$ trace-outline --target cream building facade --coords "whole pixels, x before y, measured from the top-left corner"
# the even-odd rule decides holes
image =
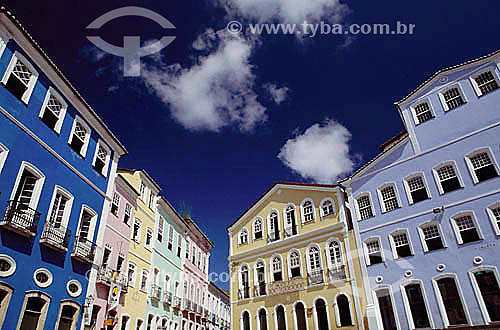
[[[290,183],[276,183],[233,223],[227,228],[230,240],[231,308],[232,330],[324,330],[340,328],[351,329],[366,329],[363,313],[365,302],[361,285],[359,260],[356,249],[349,211],[344,205],[344,194],[340,186]]]

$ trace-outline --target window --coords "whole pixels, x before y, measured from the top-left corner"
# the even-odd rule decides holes
[[[249,272],[248,267],[247,265],[243,265],[240,270],[240,293],[239,298],[242,299],[246,299],[250,298],[249,287]]]
[[[140,196],[143,202],[144,201],[145,203],[146,197],[146,188],[145,184],[141,181],[140,186]]]
[[[78,304],[73,302],[66,301],[61,303],[61,307],[56,325],[56,330],[75,330],[79,314],[79,309],[80,309]]]
[[[388,288],[384,288],[376,290],[376,295],[380,314],[382,322],[383,328],[382,330],[397,330],[398,328],[395,317],[392,299],[391,295]]]
[[[434,116],[432,112],[430,104],[428,101],[424,101],[412,107],[414,118],[417,125],[427,121],[433,118]]]
[[[327,248],[328,250],[328,260],[330,265],[330,269],[339,269],[343,264],[342,251],[340,243],[338,241],[334,240],[329,243]]]
[[[467,163],[472,176],[475,183],[483,182],[484,181],[498,176],[498,171],[496,165],[492,160],[492,158],[488,149],[481,149],[483,150],[476,151],[470,154],[466,157]]]
[[[50,300],[50,298],[44,294],[39,292],[28,292],[25,296],[23,307],[19,319],[18,324],[19,330],[40,330],[44,328],[44,325]]]
[[[132,206],[130,204],[126,203],[125,206],[124,217],[123,222],[128,225],[129,225],[129,222],[132,215]]]
[[[492,69],[481,73],[473,77],[472,80],[474,88],[479,97],[487,94],[493,91],[498,89],[500,84],[498,78]]]
[[[4,322],[8,307],[12,296],[13,290],[13,288],[9,286],[2,283],[0,283],[0,328],[2,328],[3,322]]]
[[[480,302],[480,306],[482,311],[485,316],[487,323],[500,321],[500,289],[496,272],[496,270],[486,268],[482,268],[472,273],[471,279],[472,279],[475,292]]]
[[[433,284],[438,300],[441,313],[446,327],[457,325],[464,325],[468,324],[460,294],[457,285],[456,278],[449,276],[433,279]]]
[[[411,204],[419,202],[425,200],[429,198],[429,194],[427,190],[426,185],[423,174],[418,174],[416,175],[412,175],[407,177],[404,181],[405,185],[408,195],[409,203]]]
[[[374,238],[366,241],[365,240],[365,244],[367,255],[367,265],[372,265],[376,264],[384,262],[383,261],[383,259],[381,250],[379,240],[378,238]]]
[[[368,194],[364,194],[356,199],[359,213],[359,217],[362,221],[363,220],[373,217],[374,215],[371,204],[370,196]]]
[[[26,104],[28,104],[30,98],[37,80],[38,74],[34,67],[27,61],[25,57],[20,54],[19,52],[15,51],[6,70],[2,79],[2,82],[9,91],[20,100]]]
[[[395,232],[390,235],[391,244],[392,244],[394,260],[395,259],[403,258],[414,255],[412,249],[409,239],[408,233],[406,229],[400,230]]]
[[[143,326],[144,321],[141,319],[137,319],[136,322],[136,330],[143,330],[142,326]]]
[[[324,300],[320,298],[318,299],[317,299],[314,305],[315,305],[316,318],[317,322],[317,327],[315,327],[319,330],[329,330],[330,328],[328,323],[327,308]]]
[[[110,248],[106,247],[104,249],[102,262],[102,266],[103,268],[107,268],[109,263],[109,259],[112,251],[111,250]]]
[[[412,283],[405,286],[402,292],[408,318],[410,324],[410,328],[414,329],[427,328],[432,328],[429,317],[426,304],[420,283]]]
[[[272,266],[273,280],[275,281],[279,281],[283,280],[282,268],[282,264],[281,257],[277,256],[274,256],[272,259]]]
[[[169,235],[168,244],[168,248],[171,252],[173,250],[173,246],[174,232],[173,227],[171,224],[169,227]]]
[[[1,173],[6,160],[7,156],[9,152],[9,151],[4,145],[0,143],[0,173]]]
[[[196,248],[193,243],[192,248],[191,257],[191,261],[193,265],[196,264]]]
[[[186,239],[186,253],[185,257],[188,261],[190,256],[190,254],[189,256],[190,250],[190,243],[188,239]]]
[[[108,166],[109,161],[111,153],[109,148],[101,141],[99,140],[97,144],[95,155],[94,154],[93,166],[97,172],[101,174],[106,177],[107,176]]]
[[[161,216],[160,216],[158,224],[158,228],[157,239],[161,244],[163,238],[164,222],[164,218]]]
[[[83,289],[81,283],[78,281],[73,279],[73,280],[68,281],[66,285],[66,289],[69,295],[74,298],[78,298],[81,294]]]
[[[262,223],[262,219],[258,218],[254,221],[253,227],[254,235],[254,240],[261,239],[263,238],[263,232]]]
[[[309,248],[308,253],[308,258],[310,274],[311,284],[316,284],[321,283],[323,279],[322,274],[320,252],[319,248],[315,246],[313,246]],[[321,279],[318,278],[321,276]]]
[[[8,255],[4,254],[0,254],[0,277],[6,277],[10,276],[15,272],[16,268],[16,263],[14,259]]]
[[[120,201],[120,196],[116,191],[113,196],[111,208],[111,213],[116,216],[118,216],[119,205]]]
[[[126,315],[122,315],[121,321],[121,325],[120,330],[129,330],[129,327],[130,317]]]
[[[239,244],[241,245],[248,244],[248,233],[247,229],[243,228],[239,234]]]
[[[48,213],[49,217],[46,226],[50,226],[51,229],[55,229],[59,234],[63,234],[66,232],[66,228],[69,218],[73,200],[73,196],[66,191],[62,188],[56,185],[54,192],[51,203],[51,206]]]
[[[313,203],[309,200],[308,200],[304,202],[303,201],[302,208],[304,223],[314,221],[314,210]]]
[[[147,288],[147,285],[148,271],[143,269],[142,272],[141,277],[140,290],[144,292],[146,292]]]
[[[352,326],[352,319],[350,309],[350,303],[348,298],[345,294],[341,294],[337,297],[336,302],[336,307],[338,315],[337,321],[337,325],[340,327],[347,326]]]
[[[285,238],[290,237],[297,234],[297,228],[295,210],[295,206],[290,204],[286,207],[285,212],[285,220],[286,218],[285,227]]]
[[[497,235],[500,235],[500,201],[489,206],[487,210],[488,213],[492,224],[494,228]]]
[[[86,246],[93,240],[94,235],[94,231],[95,225],[97,218],[97,213],[86,206],[83,206],[82,208],[79,226],[78,233],[78,241],[82,243],[82,248],[86,249],[90,249],[90,246]]]
[[[67,107],[66,103],[60,95],[51,87],[49,87],[44,100],[39,116],[44,123],[50,128],[59,134],[63,123]]]
[[[327,199],[321,203],[321,209],[323,218],[324,217],[335,213],[334,204],[332,200],[331,199]]]
[[[392,184],[387,184],[380,188],[379,189],[379,195],[382,201],[382,210],[383,212],[387,212],[391,211],[400,207],[395,186]]]
[[[198,261],[197,259],[198,263],[198,268],[201,269],[201,262],[202,258],[201,251],[198,251]]]
[[[482,239],[479,231],[478,226],[472,213],[465,213],[467,214],[462,214],[455,216],[451,218],[452,223],[457,239],[458,243],[461,244],[472,242]]]
[[[152,232],[151,228],[147,228],[146,230],[145,247],[147,248],[151,248],[152,243],[153,231]]]
[[[268,325],[266,309],[262,308],[258,310],[258,318],[259,330],[268,330]],[[305,328],[303,329],[305,330]],[[305,317],[305,314],[304,315]]]
[[[177,257],[181,258],[182,246],[182,239],[180,234],[178,234],[177,237]]]
[[[138,243],[140,242],[141,230],[141,221],[137,218],[135,218],[132,231],[132,240]]]
[[[300,256],[298,252],[296,251],[292,251],[290,254],[289,259],[291,276],[292,278],[301,276],[301,271]]]
[[[73,123],[73,126],[68,143],[73,150],[77,153],[83,157],[85,157],[90,138],[90,128],[80,117],[76,116]]]
[[[248,311],[244,311],[242,317],[242,330],[250,330],[250,316]]]
[[[449,162],[436,168],[435,168],[433,172],[437,182],[439,190],[441,194],[447,193],[461,188],[462,184],[460,179],[457,174],[456,167],[454,162]]]
[[[156,197],[151,191],[149,198],[148,207],[152,210],[154,210],[154,205],[155,197]]]
[[[269,226],[269,239],[272,243],[272,241],[276,241],[280,239],[279,224],[278,216],[278,212],[274,211],[272,211],[269,216],[268,222]]]
[[[424,249],[425,252],[428,252],[440,249],[445,248],[445,246],[442,235],[440,225],[437,223],[432,222],[419,227],[419,231]]]
[[[119,255],[117,259],[117,262],[116,271],[120,273],[122,270],[124,260],[124,256],[120,255]]]
[[[32,216],[29,216],[30,212],[27,208],[36,209],[37,207],[42,188],[45,178],[44,174],[31,164],[23,161],[22,163],[16,179],[16,183],[11,194],[10,200],[14,201],[12,207],[19,211],[23,211],[27,215],[21,219],[15,220],[20,217],[13,217],[9,220],[14,224],[23,228],[29,225],[25,222],[32,222]]]
[[[448,111],[456,108],[466,103],[465,98],[459,86],[455,86],[450,88],[439,94],[442,103],[445,111]]]

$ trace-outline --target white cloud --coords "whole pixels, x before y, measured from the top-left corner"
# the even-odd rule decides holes
[[[263,86],[270,94],[274,102],[279,105],[280,104],[287,98],[287,94],[289,90],[289,88],[285,87],[279,87],[275,84],[268,83]]]
[[[193,46],[196,49],[206,50],[214,45],[207,55],[195,57],[195,64],[189,67],[182,67],[178,64],[163,67],[157,63],[144,67],[141,76],[146,84],[169,106],[173,118],[187,129],[201,131],[217,131],[227,126],[236,125],[241,131],[250,132],[259,124],[267,120],[266,108],[260,104],[253,89],[255,78],[249,59],[252,52],[253,43],[241,37],[232,35],[220,31],[215,33],[211,30],[196,40]]]
[[[311,179],[318,183],[332,183],[353,171],[355,164],[352,156],[350,152],[350,145],[351,133],[343,126],[337,122],[332,120],[326,120],[324,124],[316,124],[307,129],[304,133],[288,140],[281,149],[278,158],[288,167],[306,179]]]
[[[220,0],[229,13],[235,13],[256,21],[270,23],[274,20],[287,23],[301,23],[306,20],[312,23],[318,23],[319,20],[327,20],[332,23],[336,22],[340,22],[349,11],[348,6],[340,2],[340,0]]]

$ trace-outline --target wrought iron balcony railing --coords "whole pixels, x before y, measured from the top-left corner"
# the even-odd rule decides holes
[[[40,243],[45,245],[56,250],[65,252],[68,250],[70,237],[71,237],[71,230],[67,230],[67,228],[55,223],[47,222],[45,225],[40,239]]]
[[[267,239],[267,243],[270,243],[276,241],[280,239],[279,234],[277,238],[273,232],[272,234],[268,235]]]
[[[306,286],[305,279],[301,277],[295,277],[288,280],[276,281],[269,284],[267,290],[266,294],[270,296],[279,295],[283,294],[297,291],[304,290]]]
[[[266,284],[265,282],[260,282],[255,285],[254,288],[254,295],[257,297],[259,297],[267,295]]]
[[[173,297],[171,292],[167,291],[164,292],[163,301],[164,303],[169,305],[173,305],[172,304]]]
[[[347,280],[346,279],[345,265],[341,265],[334,268],[332,268],[328,270],[329,278],[330,282]]]
[[[240,289],[239,290],[239,299],[249,299],[250,297],[250,288],[251,287],[247,286]]]
[[[315,285],[324,283],[323,273],[322,269],[318,269],[320,270],[316,270],[310,273],[308,273],[308,281],[309,285]]]
[[[298,235],[298,233],[297,226],[294,227],[296,228],[290,228],[284,231],[284,238],[287,238]]]
[[[84,237],[76,236],[74,244],[72,253],[72,257],[86,263],[92,264],[94,260],[96,252],[97,245],[91,241]]]
[[[97,276],[97,282],[100,283],[110,286],[113,283],[118,283],[126,293],[128,290],[128,281],[129,279],[123,274],[109,267],[105,266],[101,266],[98,271]]]
[[[40,216],[41,215],[38,211],[31,208],[28,205],[12,200],[8,201],[8,205],[5,213],[0,225],[1,226],[16,233],[26,237],[34,237],[37,233],[37,227]]]
[[[153,284],[152,283],[151,288],[150,297],[155,300],[160,301],[161,299],[161,295],[162,289],[159,285]]]

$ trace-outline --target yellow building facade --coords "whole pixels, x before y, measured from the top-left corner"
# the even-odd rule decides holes
[[[148,288],[150,284],[150,278],[153,242],[154,238],[153,236],[155,225],[155,213],[156,201],[160,188],[144,170],[122,169],[118,169],[118,173],[133,187],[139,192],[136,209],[130,223],[131,229],[130,245],[128,253],[128,263],[127,272],[129,280],[128,287],[128,291],[124,298],[121,315],[129,318],[130,329],[146,329],[146,308],[148,297]]]
[[[344,207],[343,194],[339,186],[286,183],[276,183],[266,192],[228,228],[230,243],[230,253],[232,330],[323,330],[340,328],[347,329],[365,329],[365,323],[363,314],[365,302],[362,286],[359,263],[353,232],[348,230],[350,218],[349,210]]]

